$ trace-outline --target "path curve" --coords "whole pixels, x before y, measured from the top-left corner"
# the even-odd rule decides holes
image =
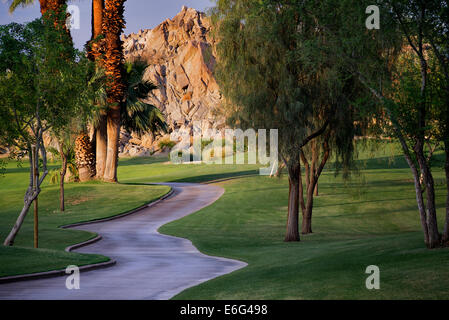
[[[185,183],[160,183],[174,188],[172,196],[154,205],[127,216],[115,220],[90,224],[72,228],[99,233],[103,240],[73,251],[83,253],[93,253],[105,255],[116,261],[116,265],[109,268],[81,273],[80,282],[80,290],[68,290],[65,286],[66,277],[59,277],[0,284],[0,299],[12,299],[75,300],[79,299],[88,300],[130,299],[135,300],[145,299],[158,300],[169,299],[185,289],[244,267],[246,263],[234,260],[204,255],[197,250],[189,240],[160,234],[157,232],[158,228],[167,223],[179,219],[211,204],[221,197],[224,192],[223,188],[215,185],[209,185]]]

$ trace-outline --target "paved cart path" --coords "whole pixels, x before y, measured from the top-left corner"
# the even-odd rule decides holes
[[[160,226],[183,217],[211,204],[221,197],[224,191],[220,186],[183,183],[163,183],[172,187],[174,192],[170,197],[152,206],[141,210],[134,214],[110,221],[81,226],[74,228],[99,233],[103,240],[73,251],[84,253],[95,253],[104,255],[116,260],[116,265],[108,268],[81,273],[80,280],[80,290],[68,290],[65,285],[66,277],[62,276],[45,279],[23,281],[12,283],[0,284],[0,299],[85,299],[89,300],[94,299],[169,299],[185,289],[244,267],[245,263],[233,260],[208,256],[200,253],[189,240],[159,234],[157,230]]]

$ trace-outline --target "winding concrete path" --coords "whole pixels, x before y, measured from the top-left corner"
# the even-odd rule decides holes
[[[172,187],[174,192],[170,197],[152,206],[141,210],[134,214],[110,221],[81,226],[74,228],[99,233],[103,240],[76,250],[76,252],[101,254],[116,260],[116,265],[106,269],[94,270],[80,274],[80,290],[68,290],[65,285],[66,277],[62,276],[47,279],[31,280],[4,284],[0,284],[0,299],[29,299],[58,300],[67,299],[71,300],[82,299],[90,300],[129,299],[142,299],[161,300],[168,299],[185,289],[246,266],[243,262],[204,255],[197,250],[189,240],[159,234],[157,230],[160,226],[183,217],[211,204],[221,197],[225,191],[219,186],[182,183],[163,183]]]

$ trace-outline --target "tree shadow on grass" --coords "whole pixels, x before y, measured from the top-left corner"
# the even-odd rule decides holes
[[[370,203],[385,203],[397,201],[404,201],[408,200],[414,202],[412,201],[416,201],[416,198],[412,197],[406,197],[404,198],[397,198],[387,199],[367,200],[358,201],[346,202],[340,202],[329,204],[318,204],[314,205],[314,208],[335,207],[336,206],[357,205],[360,205]],[[416,206],[415,204],[414,209]]]
[[[187,177],[177,179],[175,178],[169,179],[163,182],[170,183],[206,183],[224,181],[234,179],[242,178],[250,176],[256,176],[259,174],[258,170],[246,170],[244,171],[240,171],[220,173],[209,174],[199,175]],[[122,184],[131,185],[147,185],[152,183],[151,178],[152,177],[148,177],[148,182],[137,183],[129,182],[125,182]]]
[[[142,165],[146,165],[164,163],[168,161],[169,161],[168,157],[134,157],[132,158],[121,158],[119,161],[119,166],[127,166]]]
[[[255,176],[259,175],[259,170],[243,170],[245,171],[240,171],[220,173],[208,174],[188,177],[172,180],[169,182],[184,182],[201,183],[210,182],[218,180],[224,180],[222,181],[241,178],[249,176]]]

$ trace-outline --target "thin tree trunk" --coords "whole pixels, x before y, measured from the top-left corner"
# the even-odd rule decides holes
[[[428,248],[436,248],[440,246],[441,238],[438,229],[437,217],[436,212],[435,201],[434,180],[430,169],[423,152],[423,144],[419,142],[415,146],[415,154],[422,174],[424,179],[426,198],[426,220],[428,232]]]
[[[16,236],[19,231],[28,212],[31,205],[37,196],[36,194],[32,194],[32,192],[27,191],[27,195],[25,196],[24,205],[18,218],[10,233],[5,240],[4,243],[5,246],[13,246]]]
[[[100,180],[104,178],[105,169],[106,165],[107,147],[107,115],[101,115],[100,120],[98,126],[96,130],[96,174],[97,174],[96,178]]]
[[[302,230],[302,234],[308,234],[312,233],[312,217],[313,209],[314,195],[319,178],[329,158],[330,154],[330,150],[328,142],[329,140],[329,134],[327,134],[324,140],[323,145],[324,154],[320,164],[316,167],[318,161],[317,150],[313,158],[314,163],[310,172],[311,175],[309,179],[309,183],[307,191],[307,199],[305,211],[303,215]]]
[[[24,199],[24,205],[13,227],[3,244],[6,246],[13,246],[15,238],[29,210],[29,209],[35,198],[35,196],[33,193],[33,179],[34,174],[33,169],[33,160],[31,154],[31,145],[28,148],[29,159],[30,165],[30,170],[29,185],[25,194]]]
[[[299,170],[299,198],[301,210],[302,216],[306,215],[305,214],[306,208],[304,198],[304,190],[302,178],[302,170]]]
[[[308,190],[310,182],[310,178],[311,174],[310,169],[310,165],[302,149],[301,148],[300,155],[301,161],[303,162],[305,169],[305,176],[306,190]]]
[[[12,246],[32,203],[39,195],[41,190],[40,187],[48,173],[47,164],[46,151],[43,142],[41,125],[39,120],[38,130],[36,128],[38,142],[36,145],[36,159],[32,159],[29,155],[30,167],[30,178],[29,185],[24,197],[24,205],[12,229],[5,240],[4,243],[5,246]],[[34,177],[33,166],[33,161],[36,161],[37,168],[39,168],[38,163],[39,152],[41,152],[42,160],[43,173],[41,177],[36,182],[37,186],[36,190],[33,190],[33,181]],[[31,156],[31,146],[32,145],[28,144],[28,152]]]
[[[62,163],[60,175],[60,211],[63,212],[65,211],[65,192],[64,188],[65,178],[67,170],[67,157],[60,145],[60,154],[62,161]]]
[[[315,181],[315,177],[312,177],[311,182],[307,191],[307,199],[306,204],[305,211],[303,215],[302,228],[302,234],[308,234],[312,233],[312,220],[313,202]]]
[[[300,168],[299,159],[291,165],[285,164],[288,168],[289,176],[289,190],[288,211],[287,224],[285,240],[283,241],[289,242],[296,241],[300,241],[299,230],[299,180],[298,178],[300,173],[299,172]]]
[[[275,174],[273,175],[278,178],[281,176],[283,168],[285,168],[285,164],[284,163],[280,163]]]
[[[447,192],[446,199],[446,217],[443,235],[443,242],[446,246],[449,242],[449,141],[445,141],[445,152],[446,156],[445,165],[446,185]]]

